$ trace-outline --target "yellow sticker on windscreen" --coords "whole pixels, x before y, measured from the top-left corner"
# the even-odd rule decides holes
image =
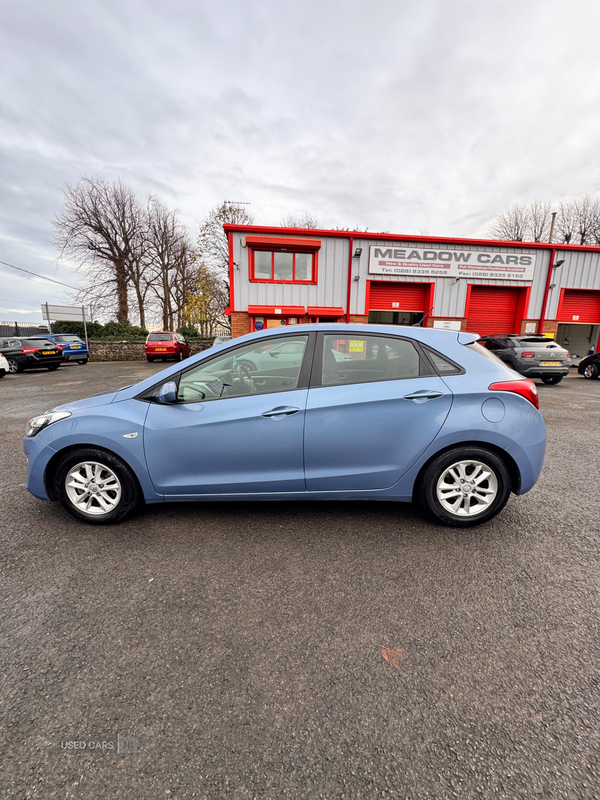
[[[364,352],[364,344],[365,344],[364,340],[349,340],[349,352],[352,353]]]

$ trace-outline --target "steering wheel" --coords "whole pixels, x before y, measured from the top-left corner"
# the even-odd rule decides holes
[[[234,367],[234,371],[237,378],[241,383],[246,385],[250,392],[251,393],[257,393],[257,388],[255,383],[250,375],[250,371],[246,365],[242,364],[238,364]]]

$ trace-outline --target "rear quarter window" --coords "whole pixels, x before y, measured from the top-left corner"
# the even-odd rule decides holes
[[[478,342],[474,342],[464,346],[492,360],[501,365],[505,366],[504,362],[499,358],[492,352]]]

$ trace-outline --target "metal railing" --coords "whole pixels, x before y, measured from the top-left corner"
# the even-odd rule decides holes
[[[0,336],[4,337],[21,336],[23,337],[37,335],[49,332],[48,326],[42,323],[12,322],[0,321]]]

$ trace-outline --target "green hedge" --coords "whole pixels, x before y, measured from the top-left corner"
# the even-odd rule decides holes
[[[149,332],[144,328],[126,323],[109,322],[104,325],[100,323],[87,323],[87,330],[89,339],[101,339],[117,341],[131,341],[145,339]],[[59,321],[52,322],[52,333],[66,333],[76,335],[83,339],[85,334],[84,326],[83,322]]]

